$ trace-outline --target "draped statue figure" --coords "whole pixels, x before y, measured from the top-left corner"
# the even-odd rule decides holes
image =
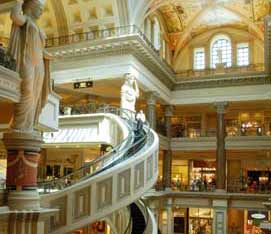
[[[125,83],[122,85],[121,90],[121,108],[126,110],[130,111],[135,112],[135,108],[136,100],[139,96],[139,91],[137,83],[135,77],[131,74],[129,73],[125,75]],[[134,115],[133,115],[129,117],[134,117]]]
[[[41,111],[47,102],[48,96],[50,90],[49,59],[51,59],[51,55],[44,50],[46,35],[38,26],[37,21],[42,14],[45,1],[37,0],[19,0],[11,12],[12,26],[8,51],[11,56],[16,60],[17,64],[16,69],[21,78],[21,98],[19,103],[15,104],[14,116],[12,124],[12,130],[24,132],[32,132],[34,125],[38,122]]]

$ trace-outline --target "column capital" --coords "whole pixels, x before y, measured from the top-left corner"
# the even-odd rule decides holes
[[[165,105],[165,116],[168,117],[172,117],[173,115],[173,108],[175,108],[171,105]]]
[[[149,105],[156,105],[157,97],[159,96],[158,92],[154,91],[151,91],[146,93],[147,103]]]
[[[215,102],[214,105],[216,108],[216,112],[219,114],[224,114],[226,109],[228,105],[228,102]]]

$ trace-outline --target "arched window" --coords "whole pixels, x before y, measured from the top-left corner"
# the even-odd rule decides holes
[[[228,67],[230,67],[232,64],[232,54],[231,39],[224,35],[218,35],[212,40],[210,50],[211,48],[211,68],[216,68],[216,64],[224,64]]]
[[[159,50],[161,46],[160,33],[160,26],[159,21],[157,17],[154,17],[152,27],[153,36],[152,38],[153,44],[155,48],[155,49]]]

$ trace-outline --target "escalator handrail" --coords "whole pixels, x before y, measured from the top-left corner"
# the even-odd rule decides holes
[[[101,172],[105,169],[109,169],[107,167],[111,168],[116,165],[112,163],[115,162],[121,159],[122,162],[130,157],[127,158],[123,157],[125,158],[120,158],[117,160],[110,163],[113,165],[110,165],[110,164],[103,168],[98,168],[100,169],[96,171],[91,174],[90,174],[83,176],[77,180],[75,181],[78,182],[87,179],[88,179],[93,176],[96,175]],[[50,188],[46,187],[44,187],[45,192],[47,189],[58,188],[57,186],[60,185],[60,186],[64,184],[60,181],[65,182],[65,179],[66,177],[67,179],[70,175],[70,174],[66,176],[65,175],[65,178],[60,178],[59,179],[52,182],[53,181],[49,181],[49,183],[41,183],[44,185],[52,185]],[[142,142],[146,140],[147,139],[147,135],[144,136],[144,137],[140,139],[135,143],[131,145],[127,150],[127,148],[122,150],[124,152],[128,151],[132,148],[138,145]],[[65,185],[65,188],[70,186],[74,185],[72,182],[71,184]],[[75,171],[78,172],[78,171],[79,170]],[[120,153],[119,151],[118,153]]]
[[[43,187],[45,189],[49,189],[44,186],[53,185],[49,188],[56,187],[58,186],[56,185],[63,185],[63,182],[72,176],[74,176],[79,173],[88,168],[95,165],[100,162],[104,162],[104,159],[111,159],[113,155],[113,161],[111,160],[111,165],[114,161],[114,157],[116,157],[116,155],[120,155],[121,153],[125,154],[125,152],[127,152],[132,148],[137,145],[138,145],[146,139],[150,132],[149,124],[146,122],[144,125],[144,129],[146,133],[144,137],[140,139],[135,143],[134,143],[128,147],[129,148],[125,147],[122,149],[120,149],[124,142],[131,140],[133,134],[130,134],[130,133],[134,131],[129,131],[130,135],[121,143],[117,146],[110,152],[103,156],[93,161],[92,161],[85,165],[80,168],[74,172],[68,175],[62,177],[56,180],[53,180],[41,182],[38,183],[39,187]],[[107,107],[104,111],[112,113],[112,109],[116,113],[114,114],[119,113],[119,115],[124,114],[128,114],[125,112],[130,110],[124,110],[119,108],[113,107]],[[80,178],[79,181],[83,179],[88,178],[95,174],[95,175],[101,171],[103,171],[103,167],[102,168],[98,168],[98,170],[93,172],[92,174],[89,174]],[[134,125],[134,121],[129,118],[128,117],[128,122],[129,120],[131,124],[129,125]],[[133,114],[135,113],[131,113],[129,114]]]
[[[122,142],[117,145],[109,152],[95,159],[90,162],[86,163],[86,164],[79,168],[74,172],[62,177],[58,178],[57,180],[61,179],[65,179],[66,177],[71,176],[76,173],[76,171],[80,170],[85,169],[90,166],[92,166],[105,159],[110,158],[110,156],[113,154],[111,153],[115,151],[117,152],[119,148],[128,141],[131,140],[132,136],[131,132],[130,131],[128,137],[123,140]],[[127,124],[128,129],[129,128],[133,125],[132,120],[130,120],[128,115],[127,112],[130,112],[130,114],[134,114],[132,111],[115,107],[110,106],[110,108],[107,107],[103,109],[101,107],[97,112],[97,113],[101,113],[101,110],[103,110],[102,113],[112,113],[112,110],[114,110],[114,114],[119,112],[119,116],[123,114],[126,115],[127,119],[126,120],[130,121],[130,124]],[[46,181],[40,181],[38,184],[40,185],[44,183],[49,184],[47,183],[54,182],[55,184],[56,180],[48,180]]]
[[[129,211],[129,221],[127,226],[124,232],[122,233],[125,234],[131,234],[132,220],[131,210],[130,206],[127,207]]]
[[[143,199],[138,200],[141,202],[142,202],[144,210],[145,215],[143,214],[145,218],[145,228],[143,233],[145,233],[149,223],[149,216],[148,209],[146,203]]]

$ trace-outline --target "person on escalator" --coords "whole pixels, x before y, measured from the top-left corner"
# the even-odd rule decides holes
[[[143,128],[143,126],[146,120],[145,114],[144,114],[143,110],[140,110],[136,115],[137,124],[136,131],[139,133]]]

